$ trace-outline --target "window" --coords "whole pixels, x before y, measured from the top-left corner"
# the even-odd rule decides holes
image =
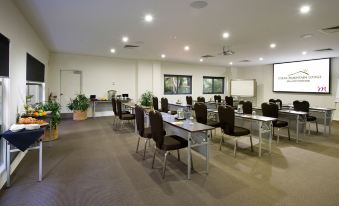
[[[44,96],[44,83],[39,83],[27,82],[26,85],[26,103],[30,105],[34,105],[35,104],[43,101],[44,99],[43,94]]]
[[[192,94],[192,76],[174,75],[164,75],[164,94]]]
[[[203,94],[223,94],[224,92],[224,77],[210,77],[204,76],[203,79]]]

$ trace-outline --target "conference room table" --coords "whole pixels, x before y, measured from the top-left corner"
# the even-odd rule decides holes
[[[188,111],[192,109],[192,105],[184,103],[168,103],[169,107],[169,111],[170,109],[171,111],[174,110],[174,111],[178,109],[178,108],[182,108],[183,110]]]
[[[323,135],[330,135],[331,133],[331,128],[333,117],[334,111],[337,110],[333,108],[317,107],[312,107],[308,108],[310,109],[309,111],[313,113],[314,112],[318,113],[322,113],[323,123],[324,126]],[[283,105],[283,108],[290,109],[294,109],[293,105],[291,104],[286,104],[288,105]],[[328,131],[327,129],[328,127]]]
[[[164,128],[167,135],[176,135],[182,137],[188,141],[187,152],[187,179],[191,180],[191,152],[192,150],[203,156],[205,159],[205,171],[208,175],[209,167],[209,141],[208,132],[216,128],[196,122],[197,121],[193,119],[177,120],[175,115],[173,115],[166,113],[161,112],[164,124]],[[145,114],[145,121],[148,128],[150,125],[148,113]]]
[[[261,115],[243,114],[236,112],[235,111],[235,116],[236,118],[245,119],[252,121],[256,121],[258,123],[259,131],[259,151],[258,156],[261,157],[262,153],[262,137],[264,133],[269,133],[269,153],[271,153],[272,137],[273,121],[277,120],[276,118],[266,117]],[[208,112],[216,114],[218,114],[218,111],[214,109],[208,109]],[[217,117],[218,119],[218,115],[216,115]]]
[[[306,118],[307,112],[297,111],[289,109],[282,109],[278,111],[280,115],[281,114],[282,114],[290,116],[295,116],[296,118],[296,143],[300,142],[299,141],[299,134],[300,120],[305,123],[306,122]],[[263,109],[260,107],[253,107],[253,110],[261,111]],[[305,125],[306,127],[306,124]]]

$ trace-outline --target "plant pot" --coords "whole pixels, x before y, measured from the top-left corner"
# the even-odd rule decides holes
[[[87,111],[84,111],[76,110],[74,111],[73,112],[73,120],[81,121],[82,120],[86,120],[87,118]]]
[[[43,137],[43,141],[50,141],[57,140],[58,138],[58,127],[55,128],[51,130],[49,128],[45,129],[44,135]]]

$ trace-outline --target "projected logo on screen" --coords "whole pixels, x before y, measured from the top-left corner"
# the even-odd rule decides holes
[[[300,92],[323,93],[329,93],[330,87],[330,59],[320,59],[318,60],[310,60],[304,61],[274,64],[274,82],[273,89],[274,91],[291,92]]]

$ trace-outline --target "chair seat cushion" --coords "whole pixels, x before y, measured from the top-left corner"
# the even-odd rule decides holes
[[[128,111],[122,111],[122,114],[130,114],[130,112]]]
[[[124,120],[131,120],[135,119],[135,115],[133,114],[123,114],[121,119]]]
[[[250,130],[249,130],[245,128],[234,126],[234,133],[231,135],[236,136],[242,136],[250,134]]]
[[[278,120],[274,122],[273,123],[274,128],[275,127],[280,127],[278,128],[283,127],[287,127],[288,126],[288,122],[279,120]]]
[[[316,121],[318,119],[314,116],[307,116],[307,121]]]
[[[143,137],[146,138],[152,138],[152,136],[151,127],[146,127],[148,128],[144,128]]]
[[[215,121],[209,120],[208,119],[207,124],[208,126],[215,127],[220,127],[220,123]]]
[[[176,150],[181,149],[187,147],[188,144],[187,140],[186,140],[181,137],[174,135],[164,136],[164,141],[163,145],[161,149],[167,151],[172,150]]]

